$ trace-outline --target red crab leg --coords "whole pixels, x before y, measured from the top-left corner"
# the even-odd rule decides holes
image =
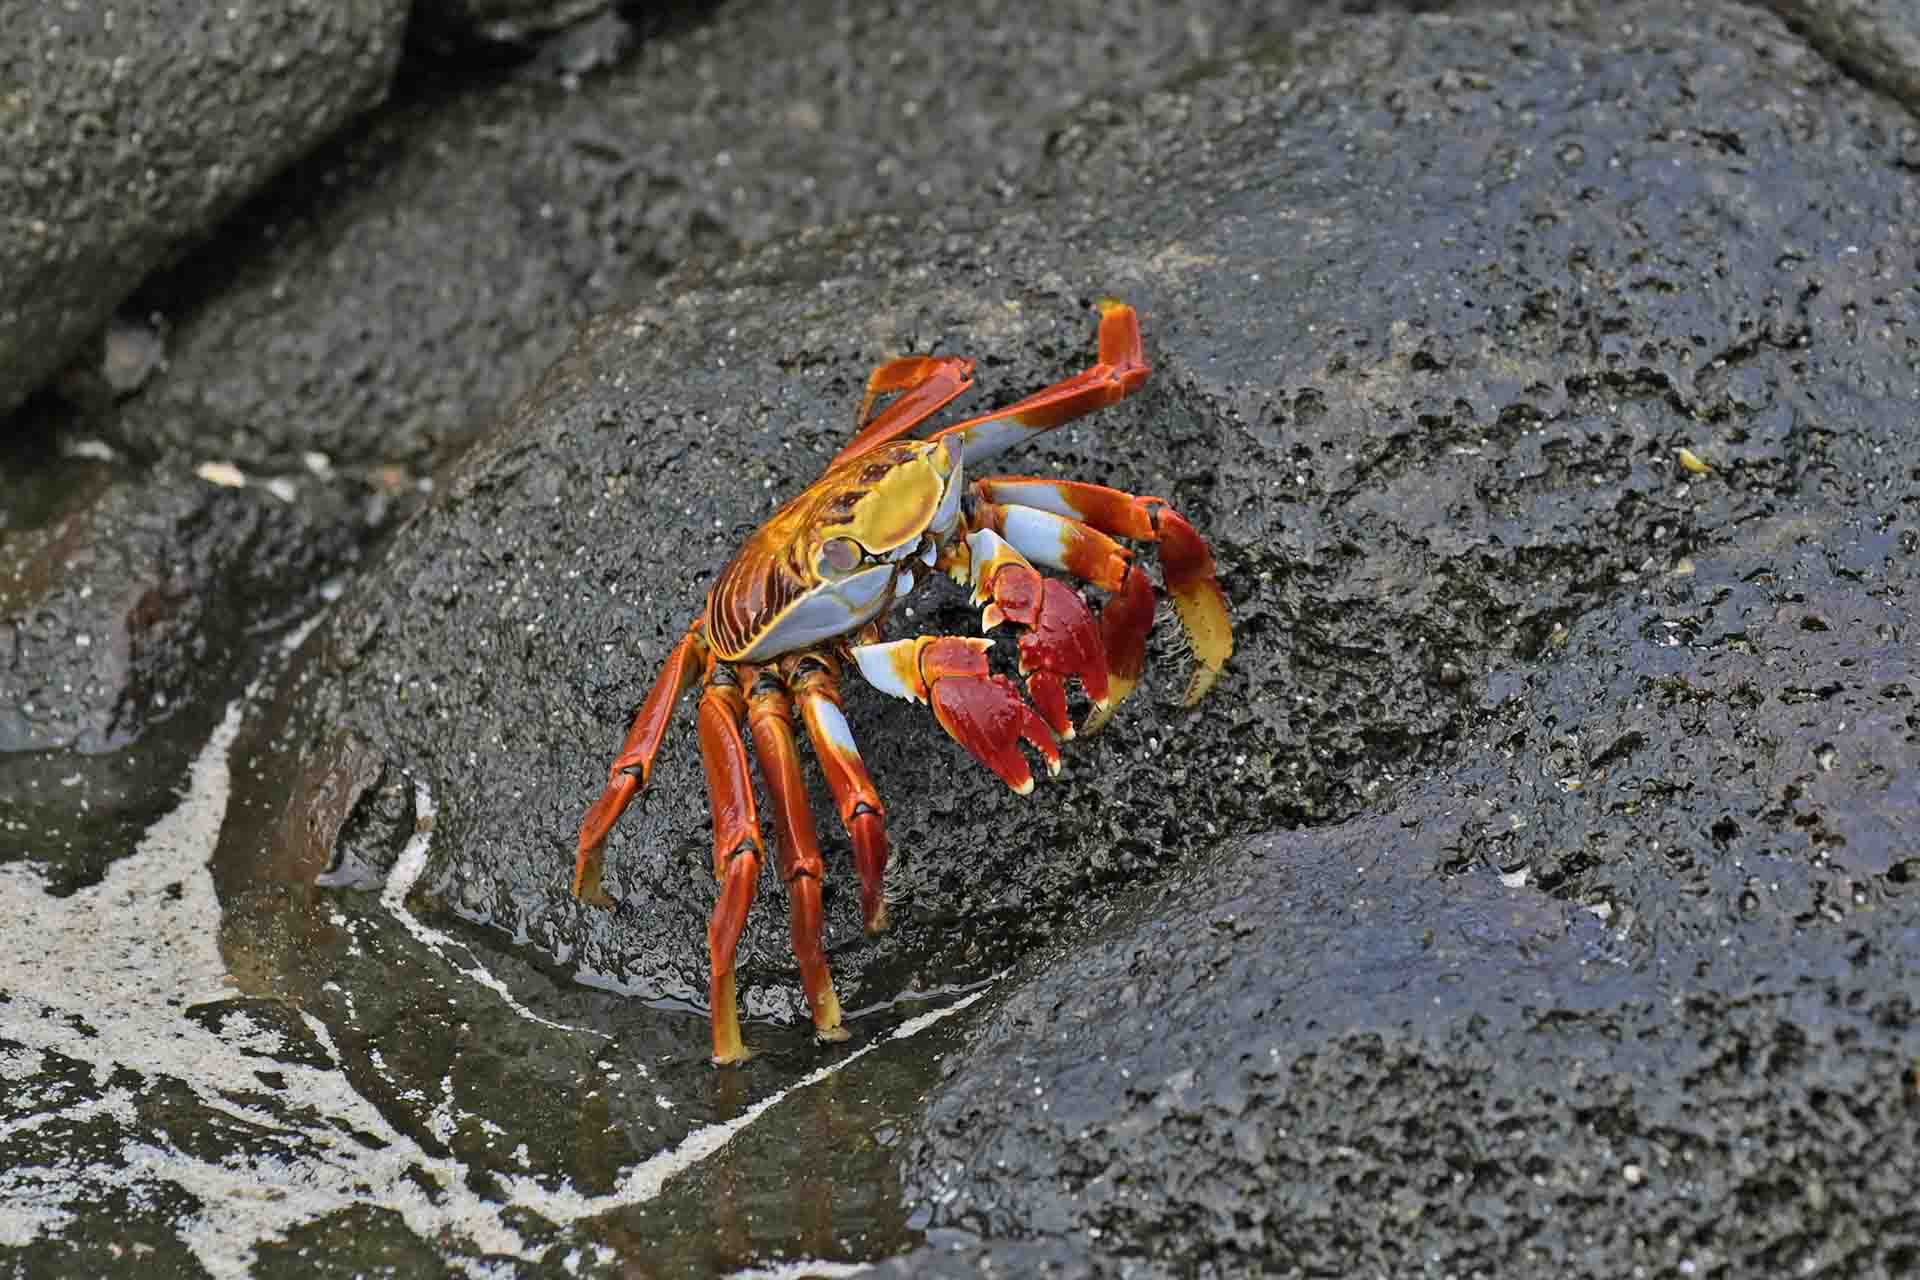
[[[1019,745],[1023,739],[1044,757],[1050,773],[1059,772],[1059,752],[1045,721],[1024,700],[1008,678],[990,672],[986,655],[993,642],[982,638],[921,637],[907,640],[851,646],[849,650],[867,680],[884,693],[931,705],[936,717],[948,734],[1019,794],[1029,794],[1035,781]]]
[[[1044,577],[1009,543],[992,529],[978,529],[967,537],[971,579],[974,583],[973,604],[983,604],[982,630],[990,630],[1006,621],[1019,626],[1020,670],[1027,679],[1027,693],[1055,735],[1068,740],[1074,733],[1068,712],[1065,680],[1077,677],[1097,711],[1109,705],[1110,685],[1106,649],[1090,612],[1077,592],[1060,581]]]
[[[974,361],[959,357],[903,357],[878,367],[869,378],[867,390],[856,420],[856,435],[829,464],[830,467],[912,431],[972,386]],[[876,416],[872,416],[873,405],[880,396],[899,392],[899,397]]]
[[[861,756],[840,702],[838,660],[807,654],[793,669],[787,681],[798,702],[814,750],[834,796],[841,820],[853,845],[855,862],[862,884],[862,904],[865,932],[874,936],[888,928],[883,876],[889,859],[885,809]]]
[[[1093,484],[1028,477],[991,477],[975,483],[975,524],[993,527],[1030,559],[1082,577],[1118,594],[1101,618],[1115,672],[1126,688],[1113,700],[1116,706],[1134,687],[1153,611],[1152,591],[1125,551],[1104,534],[1156,542],[1167,586],[1197,662],[1184,699],[1189,706],[1209,692],[1233,650],[1232,625],[1209,546],[1190,523],[1161,498],[1131,494]],[[1114,571],[1125,565],[1124,581],[1110,585]],[[1113,617],[1114,607],[1131,598],[1120,617]]]
[[[823,947],[822,883],[825,869],[806,792],[792,721],[793,703],[774,670],[761,670],[748,703],[748,717],[756,751],[777,819],[779,874],[790,890],[792,942],[818,1039],[837,1042],[848,1038]]]
[[[956,437],[963,441],[966,464],[970,466],[992,455],[1122,399],[1138,390],[1149,377],[1137,316],[1132,307],[1108,298],[1098,303],[1102,316],[1099,334],[1099,362],[1087,370],[998,411],[960,423],[933,434],[929,439]]]
[[[746,712],[746,701],[736,684],[710,682],[699,708],[699,734],[709,790],[713,826],[715,873],[721,887],[709,930],[711,965],[710,1002],[715,1066],[745,1062],[751,1055],[743,1043],[739,1026],[735,972],[735,952],[754,896],[765,851],[759,827],[741,725]]]
[[[707,656],[696,631],[691,631],[675,646],[630,728],[621,752],[611,767],[608,785],[584,818],[578,841],[573,891],[575,898],[604,909],[615,905],[602,886],[604,844],[608,834],[630,803],[645,787],[680,696],[692,685]]]

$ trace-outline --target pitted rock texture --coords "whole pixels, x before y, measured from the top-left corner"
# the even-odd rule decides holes
[[[316,450],[341,467],[444,462],[478,435],[560,355],[583,320],[641,298],[670,269],[881,209],[1006,207],[1089,102],[1130,97],[1242,43],[1284,31],[1319,6],[1305,0],[1242,0],[1190,9],[1139,0],[1018,5],[979,0],[902,11],[889,4],[811,0],[773,5],[727,4],[699,13],[634,5],[625,28],[601,20],[505,73],[460,77],[415,67],[389,108],[242,212],[217,244],[142,289],[135,310],[164,320],[167,368],[97,424],[102,435],[137,453],[161,449],[285,471]]]
[[[1920,14],[1901,0],[1765,0],[1766,4],[1838,66],[1867,84],[1900,99],[1911,110],[1920,111]]]
[[[833,47],[922,49],[886,10],[729,7],[694,32],[644,47],[708,125],[581,129],[596,75],[508,78],[442,134],[429,119],[446,84],[410,99],[408,120],[363,136],[426,146],[295,176],[317,197],[282,258],[257,226],[215,301],[170,329],[168,371],[134,340],[103,418],[139,423],[160,453],[216,452],[290,471],[310,447],[343,469],[440,457],[528,388],[311,634],[278,685],[228,710],[232,801],[207,866],[204,848],[144,849],[73,892],[87,847],[0,865],[0,889],[35,922],[13,937],[34,1005],[1,1002],[0,1068],[35,1113],[9,1131],[9,1185],[77,1215],[38,1234],[23,1266],[93,1258],[122,1237],[186,1257],[170,1223],[237,1257],[344,1248],[360,1268],[513,1265],[710,1275],[779,1259],[870,1259],[926,1234],[893,1272],[1069,1275],[1899,1272],[1915,1263],[1912,580],[1919,464],[1911,117],[1764,10],[1726,2],[1333,20],[1301,30],[1290,6],[1221,8],[1248,43],[1211,62],[1177,10],[1155,28],[1110,8],[1048,8],[1060,39],[943,9],[922,54],[880,83],[820,76]],[[855,1040],[814,1046],[769,875],[742,952],[749,1041],[761,1055],[744,1071],[704,1065],[705,926],[712,905],[703,778],[687,712],[608,851],[618,916],[578,908],[568,896],[574,832],[668,648],[733,546],[836,452],[869,369],[912,350],[981,358],[979,389],[964,408],[993,407],[1077,370],[1090,358],[1093,301],[1136,303],[1156,372],[1144,393],[996,464],[1170,498],[1213,539],[1241,643],[1226,680],[1190,712],[1177,634],[1154,639],[1148,684],[1024,801],[973,766],[920,710],[850,683],[849,713],[891,811],[895,933],[861,937],[850,856],[821,790],[831,955]],[[230,1186],[253,1169],[310,1178],[335,1198],[274,1200],[265,1220],[191,1189]],[[117,962],[64,975],[38,939],[81,930],[123,938]],[[914,1014],[998,977],[972,1025],[892,1039]],[[643,1195],[634,1172],[746,1115],[728,1144]],[[977,615],[955,591],[917,595],[902,630],[968,633]],[[172,920],[208,993],[175,1010],[150,974],[183,972]],[[178,1152],[139,1166],[144,1210],[120,1190],[150,1132],[179,1133]],[[1029,82],[1056,114],[1032,133],[996,114]],[[523,113],[581,130],[579,147],[500,130]],[[264,1119],[223,1142],[206,1124],[236,1106]],[[727,35],[771,30],[800,52],[773,58]],[[872,145],[862,111],[921,121]],[[604,311],[530,387],[576,314]],[[464,195],[508,189],[470,226]],[[47,1178],[76,1133],[87,1162]],[[120,1108],[137,1085],[165,1112]]]
[[[1253,324],[1307,333],[1274,358],[1240,326],[1206,373],[1254,444],[1224,470],[1215,502],[1258,520],[1255,459],[1290,459],[1294,494],[1269,547],[1302,598],[1296,662],[1334,630],[1346,642],[1346,714],[1366,742],[1393,743],[1410,673],[1465,692],[1431,749],[1380,767],[1378,814],[1218,846],[1040,959],[956,1059],[905,1168],[926,1225],[995,1241],[1068,1240],[1114,1266],[1203,1275],[1434,1271],[1439,1274],[1902,1273],[1920,1257],[1907,1209],[1920,1161],[1907,1114],[1920,1087],[1914,830],[1920,749],[1911,598],[1920,534],[1909,406],[1916,391],[1911,170],[1902,162],[1900,113],[1804,55],[1782,31],[1733,9],[1644,9],[1593,26],[1561,15],[1422,24],[1420,38],[1384,43],[1362,93],[1318,99],[1328,72],[1302,70],[1285,98],[1285,161],[1248,95],[1238,100],[1233,195],[1210,205],[1219,232],[1187,250],[1245,289],[1279,287]],[[1270,208],[1302,231],[1291,262],[1218,250],[1256,242],[1276,184],[1290,192]],[[1341,760],[1339,728],[1312,736],[1317,759]],[[1415,644],[1374,646],[1385,613]],[[1161,109],[1191,119],[1216,85]],[[1348,157],[1340,166],[1302,154],[1304,137]]]
[[[281,497],[259,487],[225,488],[184,472],[144,473],[88,461],[71,461],[57,497],[43,509],[16,508],[19,522],[0,543],[0,791],[7,795],[7,820],[0,828],[0,863],[46,858],[52,887],[63,893],[97,880],[106,865],[174,803],[180,773],[211,728],[209,717],[260,668],[260,636],[320,604],[326,580],[352,562],[362,531],[342,493],[319,487]]]
[[[408,6],[401,0],[349,0],[337,4],[286,0],[212,7],[189,0],[157,0],[130,6],[7,0],[0,4],[0,141],[0,411],[5,416],[79,348],[151,271],[198,242],[252,190],[382,97],[397,60]]]

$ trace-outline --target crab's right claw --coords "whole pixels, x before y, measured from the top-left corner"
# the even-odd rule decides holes
[[[1055,735],[1068,740],[1076,735],[1068,711],[1066,680],[1076,678],[1099,716],[1113,705],[1110,656],[1106,640],[1079,594],[1063,582],[1041,576],[1013,545],[993,529],[981,529],[968,536],[968,559],[974,584],[973,603],[983,605],[982,628],[989,631],[1006,621],[1019,627],[1020,670],[1026,679],[1027,693]]]
[[[1059,749],[1047,724],[1006,677],[991,673],[986,656],[993,643],[983,638],[923,637],[901,641],[854,646],[849,650],[867,680],[884,693],[929,704],[942,727],[960,745],[1022,796],[1033,790],[1034,777],[1020,744],[1024,741],[1040,754],[1052,775],[1060,769]]]

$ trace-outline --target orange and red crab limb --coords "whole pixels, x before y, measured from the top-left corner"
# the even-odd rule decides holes
[[[1090,483],[1009,476],[976,481],[970,525],[994,529],[1031,561],[1069,573],[1114,594],[1100,618],[1115,690],[1110,703],[1097,711],[1089,728],[1097,728],[1136,687],[1144,662],[1144,645],[1154,614],[1153,592],[1130,552],[1108,535],[1158,543],[1162,571],[1196,663],[1183,700],[1190,706],[1211,690],[1233,649],[1231,621],[1210,548],[1189,522],[1162,499],[1131,494]]]
[[[783,673],[790,671],[788,684],[798,702],[804,724],[853,847],[855,865],[861,880],[864,930],[871,936],[885,931],[888,924],[883,882],[889,858],[885,808],[866,768],[841,705],[839,688],[840,670],[838,657],[810,652],[782,664]]]
[[[576,898],[591,905],[611,909],[615,904],[602,887],[604,843],[611,829],[647,783],[679,698],[696,681],[708,657],[696,626],[676,645],[631,726],[621,751],[610,769],[608,785],[584,818],[578,841],[572,893]]]
[[[955,439],[962,441],[968,467],[984,459],[1087,414],[1116,403],[1137,391],[1147,380],[1152,368],[1146,362],[1137,315],[1131,306],[1107,298],[1098,304],[1102,317],[1099,333],[1099,361],[1087,370],[1000,410],[959,423],[931,435],[930,440]]]
[[[1031,769],[1019,746],[1023,740],[1041,755],[1051,773],[1058,773],[1061,756],[1047,725],[1006,677],[991,673],[986,656],[993,643],[987,639],[944,636],[851,646],[849,650],[867,681],[885,693],[930,705],[939,723],[955,741],[1020,794],[1029,794],[1034,784]]]
[[[791,906],[791,938],[818,1040],[839,1041],[849,1038],[824,952],[822,890],[825,869],[806,792],[793,725],[793,702],[783,681],[772,668],[761,668],[748,701],[748,716],[756,752],[777,820],[779,873],[789,890]],[[716,978],[718,982],[719,955],[715,954]]]
[[[716,683],[712,675],[699,707],[698,730],[709,793],[714,840],[714,869],[721,886],[708,932],[711,965],[710,1004],[714,1065],[742,1063],[751,1056],[740,1035],[734,957],[756,891],[765,849],[759,826],[742,729],[746,711],[745,697],[723,667],[727,683]]]
[[[1109,704],[1110,686],[1107,652],[1094,619],[1078,593],[1062,582],[1042,576],[1009,542],[991,529],[977,529],[966,540],[974,604],[983,605],[981,627],[988,632],[1006,621],[1019,627],[1020,671],[1026,678],[1028,696],[1057,737],[1070,740],[1074,735],[1067,704],[1066,679],[1077,678],[1098,712]]]
[[[974,361],[961,357],[902,357],[876,368],[869,378],[866,393],[856,417],[855,436],[829,464],[830,468],[913,430],[972,386]],[[886,394],[898,396],[876,415],[875,403]]]

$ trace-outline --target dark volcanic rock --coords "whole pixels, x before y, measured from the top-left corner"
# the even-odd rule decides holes
[[[1916,1260],[1907,1209],[1920,1161],[1907,1113],[1915,1087],[1914,892],[1808,937],[1786,919],[1740,919],[1732,904],[1698,903],[1696,922],[1615,924],[1487,875],[1442,881],[1432,874],[1475,798],[1467,785],[1418,787],[1395,812],[1326,830],[1232,842],[1119,915],[1004,1001],[931,1109],[928,1136],[910,1157],[910,1192],[942,1224],[994,1235],[1073,1237],[1116,1259],[1144,1257],[1200,1274],[1402,1271],[1618,1275],[1623,1258],[1659,1273],[1783,1274],[1823,1262],[1849,1274],[1895,1274]]]
[[[722,5],[705,21],[584,74],[542,57],[495,83],[409,84],[394,107],[246,211],[221,242],[142,292],[137,309],[167,319],[167,369],[98,426],[120,446],[290,469],[311,449],[341,464],[447,458],[482,431],[553,362],[584,319],[633,300],[672,266],[877,209],[962,205],[989,211],[1017,198],[1015,180],[1041,161],[1050,138],[1090,96],[1135,94],[1238,42],[1284,29],[1312,3],[1239,1],[1195,11],[1139,0],[1021,6],[1017,20],[996,0],[926,7],[907,22],[890,6],[807,3]]]
[[[938,1242],[879,1265],[864,1274],[872,1280],[1022,1280],[1104,1280],[1107,1276],[1132,1280],[1159,1273],[1154,1265],[1131,1259],[1116,1263],[1061,1240],[1027,1241],[980,1241],[960,1232],[944,1232]]]
[[[97,465],[91,480],[76,487],[69,507],[35,528],[11,531],[0,553],[0,623],[6,637],[6,662],[0,666],[0,753],[66,748],[92,753],[128,745],[150,724],[190,701],[242,651],[244,632],[300,605],[311,607],[319,575],[342,566],[353,540],[326,490],[309,491],[304,503],[275,496],[257,487],[226,487],[189,475],[131,476]]]
[[[1907,1211],[1920,1171],[1912,1125],[1920,930],[1914,838],[1920,765],[1911,605],[1920,481],[1908,420],[1915,391],[1912,176],[1901,155],[1902,119],[1737,10],[1645,8],[1591,28],[1561,17],[1421,24],[1418,37],[1369,48],[1364,32],[1340,32],[1268,108],[1288,137],[1284,163],[1251,92],[1244,125],[1216,153],[1233,195],[1206,201],[1215,229],[1183,247],[1224,283],[1242,263],[1246,304],[1195,381],[1252,445],[1221,467],[1214,528],[1232,545],[1279,501],[1289,510],[1262,550],[1285,579],[1298,691],[1332,686],[1345,719],[1311,735],[1323,763],[1372,749],[1383,784],[1409,765],[1420,781],[1381,787],[1382,814],[1215,849],[1034,970],[977,1033],[908,1159],[909,1192],[931,1227],[1081,1242],[1116,1267],[1143,1260],[1193,1274],[1399,1272],[1903,1273],[1920,1255]],[[1300,229],[1291,262],[1246,253],[1279,221]],[[1206,84],[1161,108],[1180,117],[1231,99]],[[1323,85],[1362,66],[1365,87],[1319,102]],[[1423,737],[1444,748],[1393,761],[1391,747]],[[1408,690],[1424,677],[1436,725]]]
[[[1868,84],[1898,98],[1911,109],[1920,110],[1920,14],[1904,0],[1764,0],[1768,4],[1836,64]]]
[[[1179,8],[1024,7],[1020,31],[984,0],[906,27],[886,8],[738,6],[619,67],[582,78],[539,61],[465,106],[422,92],[395,133],[368,130],[281,259],[264,224],[221,293],[173,314],[172,368],[127,403],[156,448],[291,465],[307,447],[366,462],[450,450],[547,359],[568,320],[704,247],[714,262],[590,323],[313,632],[275,692],[231,705],[191,778],[195,804],[226,815],[210,866],[188,814],[63,898],[72,851],[47,838],[1,869],[0,979],[0,1198],[30,1205],[28,1269],[99,1260],[97,1203],[170,1263],[261,1265],[338,1248],[351,1269],[446,1265],[710,1275],[779,1258],[865,1259],[928,1237],[907,1274],[1894,1273],[1915,1265],[1915,692],[1910,586],[1920,543],[1912,123],[1761,10],[1658,3],[1293,29],[1294,7],[1226,6],[1217,29],[1274,38],[1211,64]],[[778,886],[769,875],[742,949],[752,1065],[717,1073],[703,1063],[709,840],[699,756],[684,720],[608,851],[617,916],[582,910],[567,895],[574,834],[636,705],[730,549],[839,447],[869,368],[901,350],[980,356],[978,409],[1082,368],[1097,296],[1139,304],[1156,373],[1140,397],[1061,431],[1004,465],[1167,495],[1214,538],[1241,645],[1215,696],[1184,711],[1177,636],[1155,637],[1146,689],[1029,799],[1010,796],[915,709],[851,683],[849,712],[891,810],[896,932],[862,939],[849,855],[822,795],[832,958],[856,1038],[823,1050],[806,1030]],[[906,1022],[1007,967],[979,1024]],[[968,633],[975,611],[930,584],[907,626]],[[1049,123],[1011,127],[1009,84],[1035,87]],[[154,370],[137,340],[116,363],[122,392]]]
[[[111,857],[173,803],[179,774],[212,727],[208,718],[258,665],[259,632],[318,605],[322,581],[351,562],[360,536],[340,493],[315,485],[280,498],[258,487],[227,488],[181,472],[139,475],[96,462],[73,462],[63,498],[52,510],[25,512],[0,545],[0,791],[8,795],[8,822],[0,831],[0,863],[62,851],[53,881],[63,892],[94,880]]]
[[[316,6],[279,2],[215,8],[189,0],[121,6],[47,4],[41,0],[0,1],[0,86],[0,328],[0,417],[8,413],[80,346],[154,267],[201,238],[252,189],[381,97],[394,67],[408,5],[401,0],[357,0]]]
[[[843,990],[854,1006],[919,980],[968,975],[1040,936],[1093,886],[1153,871],[1231,831],[1346,817],[1380,803],[1396,775],[1443,765],[1476,730],[1487,679],[1559,655],[1571,630],[1766,519],[1815,521],[1832,501],[1872,502],[1902,471],[1881,399],[1912,380],[1911,353],[1874,335],[1906,325],[1914,304],[1892,251],[1865,250],[1911,199],[1874,104],[1769,23],[1708,7],[1673,20],[1649,9],[1629,38],[1542,18],[1505,18],[1332,28],[1277,57],[1150,100],[1143,119],[1063,136],[1077,191],[1037,214],[884,223],[774,246],[674,299],[595,322],[315,639],[323,661],[294,718],[311,753],[351,730],[443,803],[432,881],[456,911],[510,930],[585,972],[653,995],[700,999],[709,893],[699,767],[684,737],[668,750],[648,803],[615,836],[611,873],[636,912],[611,920],[575,908],[565,891],[571,838],[627,717],[730,546],[831,455],[868,366],[891,350],[963,349],[989,357],[988,396],[1010,397],[1080,367],[1090,326],[1073,299],[1114,291],[1142,303],[1158,374],[1143,398],[1065,432],[1013,464],[1165,493],[1214,534],[1243,643],[1222,693],[1191,715],[1144,699],[1105,736],[1074,748],[1067,782],[1022,803],[970,769],[915,709],[855,696],[904,858],[902,930],[878,947],[859,944],[850,894],[829,908]],[[797,1012],[780,913],[767,903],[745,942],[751,1013],[786,1021]],[[965,631],[968,613],[935,595],[914,625]],[[1781,79],[1788,120],[1748,115],[1747,100]],[[1722,469],[1696,479],[1675,458],[1685,445]]]
[[[458,53],[478,47],[518,46],[607,9],[612,0],[413,0],[408,39],[438,50]]]

